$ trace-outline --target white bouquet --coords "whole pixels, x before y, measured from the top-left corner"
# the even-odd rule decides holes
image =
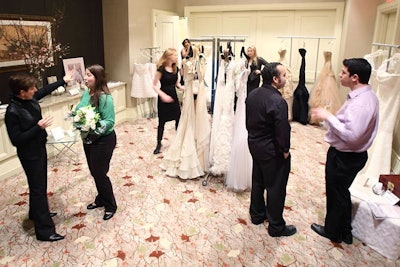
[[[81,137],[84,138],[88,135],[91,130],[94,131],[100,118],[100,114],[99,113],[95,111],[95,107],[94,107],[90,105],[79,108],[79,109],[72,113],[73,119],[73,127],[81,131]]]

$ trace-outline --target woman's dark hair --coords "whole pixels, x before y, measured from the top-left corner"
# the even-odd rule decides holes
[[[91,73],[92,73],[95,78],[95,84],[94,93],[92,97],[91,96],[91,101],[94,106],[97,107],[99,106],[99,100],[103,92],[109,95],[110,93],[107,83],[106,76],[104,68],[101,65],[95,64],[87,67],[85,68]]]
[[[273,77],[279,77],[280,75],[280,73],[277,67],[277,66],[282,65],[281,63],[277,62],[271,62],[264,66],[264,67],[261,72],[261,73],[263,80],[263,84],[266,84],[271,85],[273,81]]]
[[[182,46],[184,46],[184,44],[186,41],[190,44],[191,43],[189,39],[187,38],[185,38],[182,42]]]
[[[351,76],[355,74],[357,74],[359,78],[359,82],[363,84],[368,84],[370,78],[371,72],[371,66],[369,62],[366,59],[362,58],[353,58],[349,59],[344,59],[343,61],[343,65],[347,68],[349,72],[349,76]]]
[[[9,82],[9,87],[13,96],[15,96],[19,95],[21,90],[26,91],[37,83],[37,79],[31,74],[25,73],[18,73],[11,76],[10,75]]]

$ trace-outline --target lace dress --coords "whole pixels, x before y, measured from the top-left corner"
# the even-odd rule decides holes
[[[238,97],[236,111],[234,117],[234,125],[232,146],[228,172],[227,171],[226,184],[227,188],[237,192],[251,190],[252,180],[252,158],[248,146],[248,140],[247,142],[248,135],[245,123],[245,102],[247,91],[247,87],[246,83],[250,70],[245,67],[245,62],[242,61],[238,64],[236,78],[236,86]]]
[[[325,50],[324,55],[325,63],[312,89],[310,94],[309,105],[310,109],[312,108],[321,107],[326,109],[334,115],[340,108],[342,104],[340,98],[339,93],[339,89],[335,75],[333,71],[331,61],[332,53]],[[322,121],[310,117],[309,123],[319,125]]]
[[[205,78],[207,66],[205,57],[201,56],[198,60],[197,67],[197,73],[199,82],[199,86],[197,96],[195,103],[195,137],[197,153],[200,164],[204,172],[209,172],[209,160],[210,142],[211,128],[210,115],[208,114],[207,103],[207,88],[205,85]]]
[[[213,175],[221,175],[227,173],[230,156],[233,133],[234,107],[234,95],[235,91],[234,84],[235,61],[226,61],[221,59],[220,61],[216,91],[214,105],[214,110],[212,122],[210,146],[210,163],[211,167],[210,170]]]
[[[183,63],[185,84],[185,90],[183,96],[182,110],[175,138],[173,139],[169,148],[165,153],[163,160],[160,166],[162,169],[166,171],[166,175],[173,177],[178,177],[182,179],[192,179],[204,175],[204,173],[198,158],[195,137],[195,113],[193,92],[192,86],[194,78],[195,68],[195,63],[193,58],[184,61]]]

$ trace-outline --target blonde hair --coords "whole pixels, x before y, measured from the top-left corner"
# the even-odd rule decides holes
[[[255,62],[257,62],[257,50],[255,46],[253,45],[251,45],[247,48],[249,49],[250,47],[253,51],[253,56],[252,60]]]
[[[177,54],[177,50],[174,48],[167,48],[164,52],[160,59],[158,60],[157,65],[157,69],[161,69],[160,68],[164,69],[166,66],[166,65],[168,58],[175,54]],[[175,63],[172,64],[173,73],[177,73],[177,64]]]

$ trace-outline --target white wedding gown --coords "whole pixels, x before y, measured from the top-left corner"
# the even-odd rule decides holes
[[[221,59],[220,61],[215,98],[211,132],[210,151],[210,172],[214,175],[219,175],[226,174],[228,167],[230,157],[233,132],[234,106],[234,86],[235,62],[231,60],[227,62]]]
[[[371,186],[378,182],[380,174],[390,174],[391,164],[391,155],[394,129],[400,108],[400,53],[396,53],[390,58],[382,62],[381,66],[377,70],[372,72],[371,80],[374,80],[373,86],[379,100],[379,121],[378,132],[372,145],[368,150],[368,160],[364,168],[359,173],[353,183],[360,183],[364,184],[367,179],[367,184]]]
[[[229,167],[227,172],[226,183],[227,188],[232,190],[235,192],[240,192],[248,190],[251,190],[252,182],[252,158],[248,146],[248,134],[245,123],[246,110],[245,105],[247,90],[247,79],[251,69],[245,68],[245,61],[240,61],[236,71],[236,81],[235,85],[238,96],[236,110],[234,117],[233,136],[231,154],[229,163]]]
[[[164,157],[160,167],[166,171],[166,175],[173,177],[178,177],[182,179],[192,179],[204,175],[204,171],[198,158],[195,136],[195,121],[196,123],[193,90],[192,86],[194,78],[195,68],[197,61],[193,58],[190,59],[185,60],[183,64],[184,72],[185,90],[183,96],[183,101],[181,115],[175,137],[172,141],[170,146],[164,154]]]

